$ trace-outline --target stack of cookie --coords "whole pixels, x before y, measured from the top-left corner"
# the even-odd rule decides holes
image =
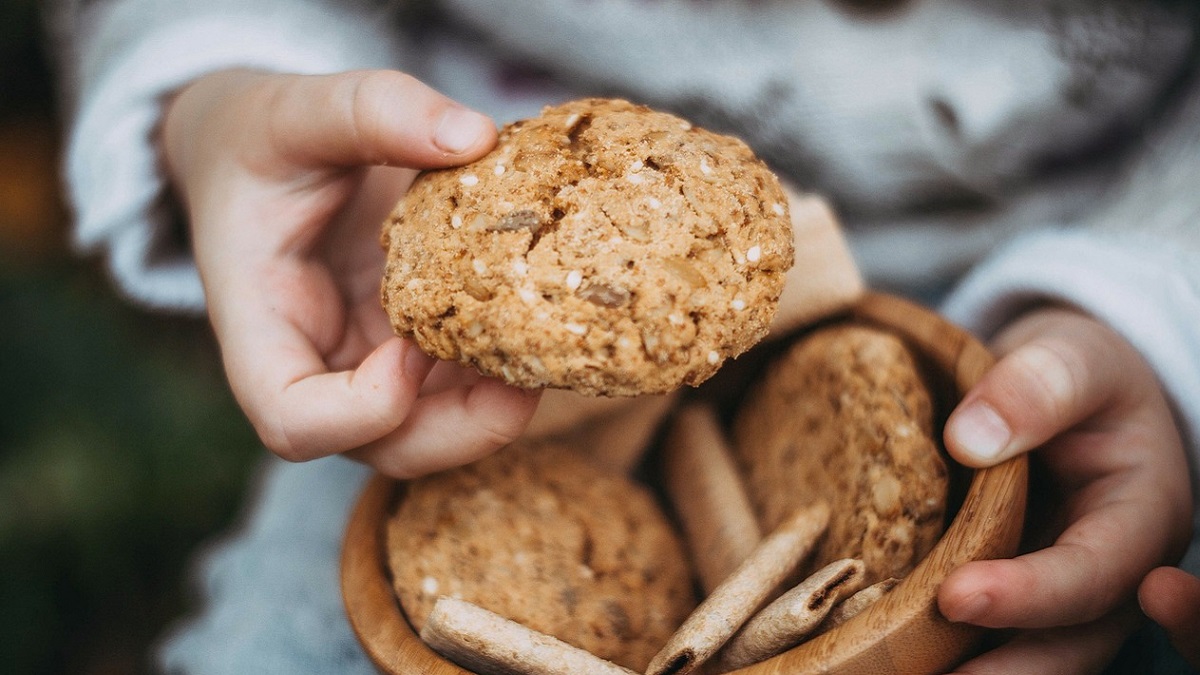
[[[736,669],[772,656],[849,618],[886,592],[926,554],[942,531],[946,501],[947,468],[931,435],[931,402],[914,360],[900,340],[885,331],[852,324],[823,328],[797,341],[769,369],[734,415],[733,433],[727,437],[711,407],[693,403],[677,412],[662,447],[665,512],[651,490],[619,472],[602,469],[580,449],[522,441],[479,463],[406,483],[385,531],[395,593],[408,618],[426,642],[452,660],[481,673],[640,672],[682,674],[709,662],[720,671]]]
[[[556,443],[521,441],[475,464],[406,483],[385,530],[389,570],[400,606],[426,643],[448,658],[478,673],[684,673],[704,666],[728,671],[769,657],[851,615],[910,571],[936,541],[943,527],[948,472],[933,435],[932,404],[916,363],[900,339],[878,329],[845,323],[807,333],[765,371],[734,411],[728,438],[713,409],[691,406],[678,411],[661,450],[661,471],[648,486],[592,460],[606,448]],[[589,396],[660,394],[702,382],[768,335],[794,255],[787,197],[772,174],[740,142],[624,101],[592,99],[547,109],[541,117],[506,127],[494,152],[467,167],[424,174],[393,213],[382,237],[389,254],[382,296],[396,330],[439,358],[454,360],[518,386],[561,388]],[[843,300],[857,296],[862,286],[848,285]]]

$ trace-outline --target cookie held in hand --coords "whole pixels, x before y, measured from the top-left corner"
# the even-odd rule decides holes
[[[589,99],[546,108],[539,117],[505,126],[494,151],[468,166],[422,173],[387,221],[382,238],[387,254],[382,300],[397,333],[414,339],[431,356],[461,362],[516,386],[566,388],[590,395],[624,396],[665,392],[706,381],[726,360],[743,353],[766,335],[794,255],[787,199],[775,176],[741,141],[698,128],[677,117],[619,100]]]

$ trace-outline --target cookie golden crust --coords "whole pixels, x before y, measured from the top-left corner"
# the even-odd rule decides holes
[[[906,575],[935,544],[943,529],[948,486],[948,469],[932,434],[932,401],[912,356],[901,340],[890,333],[862,326],[846,325],[823,328],[796,343],[775,363],[738,412],[733,429],[735,455],[761,523],[768,530],[799,505],[824,498],[834,512],[827,537],[815,554],[815,567],[843,558],[861,558],[866,565],[866,584]]]
[[[411,623],[420,631],[439,596],[459,598],[640,673],[694,606],[691,575],[682,545],[648,492],[624,476],[599,469],[580,454],[558,447],[513,445],[478,463],[408,482],[402,500],[385,528],[388,559],[398,598]]]
[[[664,392],[705,381],[729,358],[739,355],[765,336],[794,255],[786,198],[776,178],[740,140],[699,129],[674,116],[619,100],[589,99],[546,108],[539,117],[505,126],[494,151],[468,166],[421,174],[385,224],[382,240],[388,252],[382,299],[397,334],[414,338],[430,355],[467,364],[517,386],[567,388],[591,395],[622,396]]]

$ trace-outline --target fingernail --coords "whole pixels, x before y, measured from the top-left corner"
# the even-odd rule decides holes
[[[963,623],[970,623],[974,622],[983,616],[989,608],[991,603],[990,598],[984,593],[975,593],[964,599],[958,606],[956,611],[946,617],[952,621]]]
[[[444,113],[435,131],[434,141],[437,146],[444,151],[453,154],[459,154],[464,152],[474,145],[492,124],[488,118],[471,110],[457,107],[450,107]]]
[[[1003,418],[989,405],[983,402],[977,401],[954,413],[946,432],[962,450],[981,461],[995,460],[1008,445],[1012,437],[1011,430]]]

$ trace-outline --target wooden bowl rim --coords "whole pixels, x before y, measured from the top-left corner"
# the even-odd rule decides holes
[[[733,672],[739,675],[848,672],[871,673],[934,672],[953,665],[970,651],[984,631],[976,627],[948,622],[936,609],[936,589],[949,571],[968,561],[1011,556],[1016,552],[1023,522],[1027,485],[1028,460],[1022,455],[993,467],[975,470],[957,514],[930,553],[887,595],[850,621],[773,658]],[[383,527],[399,481],[375,474],[364,488],[348,522],[341,559],[341,589],[350,624],[369,657],[385,674],[402,675],[418,672],[433,675],[472,675],[428,648],[405,619],[390,583],[384,552]],[[891,295],[868,292],[851,310],[849,317],[880,325],[899,334],[953,379],[959,397],[995,363],[991,355],[973,336],[924,307]]]

